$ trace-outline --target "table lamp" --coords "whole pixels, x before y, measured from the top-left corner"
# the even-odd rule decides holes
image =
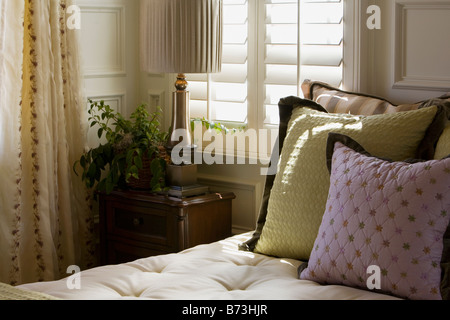
[[[170,151],[177,146],[184,152],[189,151],[189,159],[193,159],[193,154],[196,147],[193,143],[191,134],[189,102],[190,95],[187,89],[188,85],[185,74],[194,73],[213,73],[221,71],[222,57],[222,43],[223,7],[222,0],[141,0],[140,15],[140,52],[141,68],[145,71],[151,73],[173,73],[178,74],[173,97],[171,131],[165,148]],[[188,185],[196,182],[196,166],[173,166],[168,172],[171,185]],[[182,159],[186,159],[183,153]],[[182,136],[177,135],[182,132]]]
[[[140,52],[141,66],[143,70],[152,73],[174,73],[178,74],[175,86],[176,90],[173,94],[173,110],[170,137],[166,147],[170,150],[177,146],[192,146],[192,139],[190,131],[190,120],[189,103],[190,95],[187,89],[188,85],[185,74],[194,73],[211,73],[220,72],[222,60],[222,31],[223,9],[222,0],[141,0],[140,41]],[[185,138],[174,137],[172,133],[179,129],[185,130]]]

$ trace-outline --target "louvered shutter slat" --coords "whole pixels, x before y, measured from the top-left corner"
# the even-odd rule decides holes
[[[305,45],[302,47],[301,58],[301,65],[305,65],[332,66],[340,66],[342,62],[343,56],[343,50],[342,45]]]
[[[265,64],[280,64],[296,65],[298,61],[298,49],[297,44],[291,45],[275,45],[269,44],[271,45],[266,45],[266,51]]]
[[[247,60],[248,51],[247,49],[247,45],[243,44],[225,44],[223,47],[223,55],[222,60],[223,64],[244,64]]]

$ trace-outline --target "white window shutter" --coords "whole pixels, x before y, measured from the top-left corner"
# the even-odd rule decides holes
[[[264,43],[259,45],[259,49],[264,51],[264,60],[258,69],[264,70],[264,102],[265,118],[264,122],[267,124],[276,124],[278,121],[278,103],[281,98],[292,95],[298,95],[298,0],[265,0],[264,7],[259,9],[264,11],[264,15],[265,19],[263,28],[264,38]]]
[[[213,120],[231,122],[245,123],[247,118],[248,74],[248,0],[223,0],[224,12],[224,27],[223,36],[224,40],[223,47],[222,69],[220,73],[205,75],[188,74],[188,80],[190,84],[191,100],[190,104],[191,108],[191,117],[195,118],[200,117],[208,117]]]
[[[299,63],[300,67],[300,83],[307,79],[323,81],[337,87],[341,86],[343,74],[343,34],[344,30],[343,25],[343,0],[300,0],[300,59]]]
[[[306,79],[319,80],[337,86],[341,86],[343,74],[343,0],[265,0],[265,40],[264,47],[265,53],[264,66],[259,66],[265,69],[264,88],[264,96],[265,124],[278,124],[279,120],[278,111],[278,103],[281,98],[291,95],[301,95],[300,85]]]
[[[257,126],[278,124],[278,103],[281,98],[291,95],[301,95],[300,84],[306,79],[323,81],[338,87],[342,85],[343,73],[343,0],[223,0],[224,8],[224,40],[222,73],[203,75],[187,74],[190,85],[191,99],[191,117],[206,117],[212,120],[226,122],[247,123],[249,108],[262,108],[261,122]],[[257,54],[249,56],[251,39],[253,29],[257,30]],[[250,96],[258,96],[258,100],[251,100],[256,105],[248,105]],[[259,18],[249,19],[257,10]],[[256,79],[256,83],[249,84],[249,78]],[[255,26],[249,25],[249,21],[255,21]],[[257,9],[253,12],[253,6]]]

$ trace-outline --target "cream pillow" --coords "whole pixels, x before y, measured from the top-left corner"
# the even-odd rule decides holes
[[[326,163],[326,145],[329,132],[335,132],[347,135],[361,143],[371,155],[396,161],[415,157],[416,151],[426,132],[437,113],[437,107],[431,107],[418,110],[389,114],[366,116],[356,116],[345,114],[330,114],[303,107],[297,107],[293,111],[280,157],[279,170],[275,178],[268,204],[266,220],[260,237],[255,247],[255,252],[275,256],[305,260],[309,258],[322,218],[329,188],[329,175]]]

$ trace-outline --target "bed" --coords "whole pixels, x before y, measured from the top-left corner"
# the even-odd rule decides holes
[[[305,98],[287,97],[279,102],[280,120],[279,138],[272,157],[278,168],[277,175],[267,176],[260,213],[255,230],[216,242],[197,246],[178,253],[145,258],[122,264],[97,267],[58,281],[26,284],[11,289],[63,300],[107,300],[128,299],[177,300],[387,300],[409,299],[414,300],[449,300],[450,251],[449,247],[450,191],[450,95],[410,104],[394,105],[382,98],[341,90],[324,83],[306,80],[302,87]]]

